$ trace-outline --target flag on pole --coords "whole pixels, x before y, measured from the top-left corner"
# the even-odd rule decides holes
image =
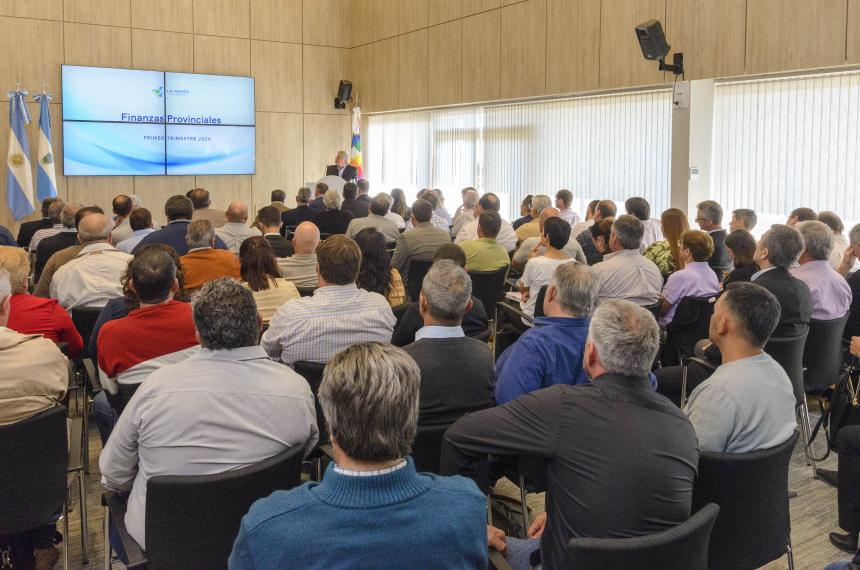
[[[28,92],[19,88],[8,93],[10,108],[9,118],[10,122],[9,143],[7,163],[7,201],[14,218],[18,220],[34,212],[32,171],[29,156],[29,150],[27,126],[31,121],[24,99]]]
[[[38,157],[36,189],[36,196],[39,201],[57,196],[55,168],[51,137],[51,122],[49,106],[51,96],[44,92],[33,97],[40,105]]]
[[[363,175],[360,128],[361,120],[361,112],[360,107],[356,106],[353,108],[352,129],[352,139],[349,165],[356,167],[357,172],[356,179],[362,179]]]

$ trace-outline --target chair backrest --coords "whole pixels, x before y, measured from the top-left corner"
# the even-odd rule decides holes
[[[712,529],[721,510],[716,504],[708,504],[692,516],[687,521],[667,530],[646,536],[616,539],[574,538],[569,541],[567,550],[566,567],[580,570],[618,568],[675,568],[687,570],[708,570],[708,547]]]
[[[308,297],[313,296],[314,292],[316,291],[317,287],[297,287],[297,289],[301,297]]]
[[[657,301],[657,303],[643,307],[650,312],[651,312],[655,319],[659,319],[660,313],[661,303]]]
[[[805,398],[803,360],[804,346],[806,342],[808,331],[794,337],[770,337],[763,350],[782,366],[791,381],[796,400],[796,406],[800,406]]]
[[[505,266],[499,269],[491,271],[470,271],[469,275],[472,281],[472,295],[481,300],[488,314],[493,314],[496,303],[502,300],[505,294],[505,280],[509,266]]]
[[[536,301],[534,308],[534,318],[543,317],[545,316],[544,307],[544,302],[548,286],[541,286],[537,296]]]
[[[830,320],[810,320],[807,340],[803,354],[803,365],[806,369],[804,373],[804,381],[806,390],[812,392],[821,392],[831,385],[838,382],[843,358],[842,339],[848,315],[841,318]]]
[[[711,297],[684,297],[679,302],[672,321],[667,327],[667,336],[662,358],[664,366],[680,364],[684,357],[693,356],[695,344],[699,341],[708,337],[709,323],[714,310],[714,304]]]
[[[412,445],[412,456],[417,471],[421,472],[440,473],[440,458],[442,445],[445,433],[449,426],[423,426],[419,425],[417,431],[415,439]]]
[[[227,562],[242,519],[254,502],[278,490],[288,490],[300,484],[304,445],[297,445],[267,460],[241,469],[206,476],[157,476],[150,478],[147,484],[146,519],[146,550],[150,569],[210,569],[227,568]]]
[[[720,516],[715,525],[711,536],[709,552],[709,568],[751,569],[759,567],[785,554],[790,531],[790,521],[788,497],[788,464],[798,436],[797,431],[785,442],[770,449],[738,454],[702,452],[699,459],[698,474],[693,493],[693,512],[711,502],[720,506]]]
[[[66,499],[67,483],[68,448],[66,419],[68,410],[63,406],[56,406],[23,420],[0,427],[0,510],[0,536],[8,536],[35,529],[53,522]]]
[[[319,402],[318,392],[322,379],[325,364],[316,363],[304,361],[299,361],[294,363],[293,367],[295,372],[304,377],[310,386],[314,397],[315,407],[319,432],[319,445],[328,442],[328,437],[327,424]]]
[[[408,267],[407,282],[407,292],[410,298],[413,302],[417,302],[422,288],[424,278],[432,265],[432,260],[424,260],[410,259]]]
[[[83,340],[84,344],[82,352],[80,356],[83,358],[92,357],[88,349],[90,338],[92,335],[96,322],[101,311],[100,307],[80,307],[71,309],[70,314],[73,322]]]

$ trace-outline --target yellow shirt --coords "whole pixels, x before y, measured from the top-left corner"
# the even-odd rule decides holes
[[[535,219],[530,222],[522,225],[516,230],[519,244],[529,238],[536,237],[540,238],[541,235],[540,230],[539,220]]]
[[[510,265],[510,258],[505,248],[499,245],[495,239],[487,238],[480,238],[476,240],[470,240],[459,243],[466,255],[466,271],[492,271]]]

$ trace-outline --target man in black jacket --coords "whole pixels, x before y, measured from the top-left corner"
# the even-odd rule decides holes
[[[292,243],[286,239],[279,233],[282,225],[281,214],[277,207],[273,206],[264,206],[258,213],[257,219],[264,237],[270,245],[277,258],[286,258],[293,254],[293,250]]]
[[[51,228],[53,225],[48,212],[50,205],[59,198],[53,197],[42,200],[41,211],[41,219],[22,223],[19,229],[17,240],[18,247],[28,248],[33,235],[40,229],[44,229]]]
[[[709,265],[717,275],[719,281],[723,282],[724,274],[732,270],[733,266],[729,251],[725,244],[727,233],[721,226],[723,211],[721,205],[710,199],[697,204],[697,211],[696,222],[702,231],[709,233],[714,243],[714,253],[708,260]]]
[[[348,182],[343,186],[343,202],[341,208],[342,210],[351,212],[354,218],[363,218],[369,216],[369,202],[357,199],[358,187],[356,183]]]
[[[37,248],[34,272],[34,282],[38,282],[43,269],[50,258],[53,254],[66,248],[78,244],[76,222],[76,215],[82,206],[77,203],[64,204],[64,206],[59,218],[64,228],[58,233],[40,241]]]
[[[281,217],[283,224],[281,231],[285,237],[290,237],[285,235],[287,226],[294,228],[304,221],[313,221],[318,214],[318,211],[310,208],[309,204],[311,199],[311,190],[306,187],[301,187],[297,193],[296,200],[297,207],[282,213]]]
[[[339,151],[336,156],[335,163],[336,164],[327,166],[326,173],[327,176],[332,175],[339,176],[345,180],[350,181],[357,179],[357,168],[348,164],[349,158],[349,154],[345,151]]]

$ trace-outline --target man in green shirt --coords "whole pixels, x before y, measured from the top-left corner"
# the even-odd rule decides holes
[[[499,245],[496,240],[501,228],[502,221],[498,211],[485,210],[480,215],[478,222],[478,239],[465,241],[460,244],[466,255],[466,271],[493,271],[510,265],[510,258],[505,248]]]

